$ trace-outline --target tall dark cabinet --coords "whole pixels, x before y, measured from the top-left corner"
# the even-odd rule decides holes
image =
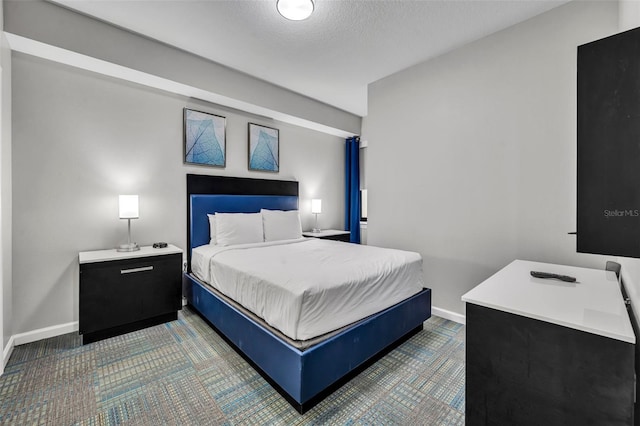
[[[577,168],[577,252],[636,257],[640,257],[640,29],[635,29],[577,47],[578,49],[578,64]]]
[[[578,47],[577,122],[577,252],[640,258],[640,27],[583,45]],[[638,320],[629,304],[627,308],[637,339],[638,333]],[[640,424],[640,405],[634,403],[634,425]],[[640,353],[637,343],[634,349],[634,362],[636,370],[640,364]]]

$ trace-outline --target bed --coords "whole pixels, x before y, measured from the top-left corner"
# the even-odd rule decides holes
[[[422,329],[422,324],[431,314],[431,290],[420,288],[388,307],[366,313],[364,318],[346,320],[347,324],[331,324],[325,328],[317,326],[313,318],[306,320],[307,329],[296,326],[294,334],[284,326],[274,324],[255,314],[236,301],[204,281],[202,269],[203,261],[197,261],[202,252],[210,251],[208,213],[256,213],[263,209],[288,211],[298,209],[298,183],[294,181],[269,180],[198,175],[187,176],[187,213],[188,267],[183,280],[183,291],[190,306],[210,323],[215,330],[228,342],[290,403],[302,414],[373,362]],[[346,250],[349,243],[322,241],[292,241],[266,248],[259,245],[215,255],[234,266],[239,251],[253,254],[254,258],[262,258],[266,250],[279,252],[296,248],[291,253],[313,250],[320,244],[337,244],[335,251]],[[381,286],[388,296],[397,292],[388,290],[388,285],[384,282]],[[412,280],[409,274],[403,278]]]

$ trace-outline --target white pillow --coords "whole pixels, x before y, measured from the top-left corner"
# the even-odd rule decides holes
[[[264,242],[262,219],[261,213],[215,213],[216,231],[216,237],[217,245],[225,246],[239,244]]]
[[[298,210],[283,211],[279,210],[270,210],[262,209],[261,211],[264,230],[264,237],[265,241],[273,241],[302,238],[301,222]]]
[[[216,229],[215,214],[207,214],[209,220],[210,230],[210,244],[213,245],[217,244],[216,233]]]

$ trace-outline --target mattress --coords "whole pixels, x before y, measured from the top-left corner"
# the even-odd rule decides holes
[[[193,249],[191,269],[194,275],[243,306],[288,337],[295,340],[308,340],[350,324],[389,307],[421,291],[423,287],[422,258],[418,253],[327,240],[302,238],[295,240],[227,246],[204,245]]]

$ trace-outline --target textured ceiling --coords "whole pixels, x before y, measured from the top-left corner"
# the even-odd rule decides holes
[[[315,0],[315,12],[305,21],[288,21],[277,13],[274,0],[51,0],[64,6],[207,58],[211,60],[361,116],[367,113],[367,84],[532,17],[567,2],[567,0],[502,0],[498,1],[476,0]]]

